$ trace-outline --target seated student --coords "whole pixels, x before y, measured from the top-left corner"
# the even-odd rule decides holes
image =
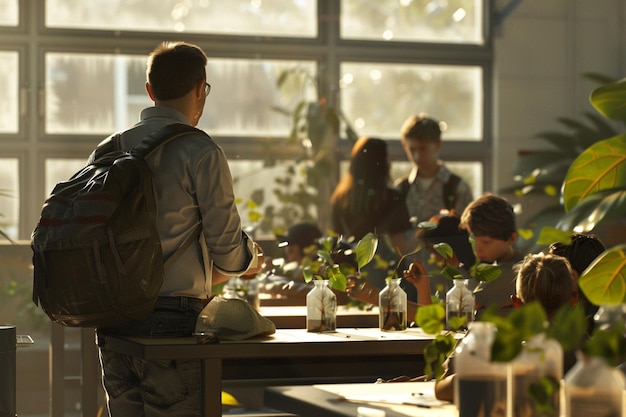
[[[437,263],[442,264],[447,262],[456,267],[470,267],[474,264],[475,259],[467,233],[459,228],[460,219],[451,212],[444,210],[439,215],[432,217],[429,221],[437,226],[432,229],[420,229],[416,235],[417,239],[421,240],[425,248],[430,251]],[[403,271],[403,278],[414,286],[417,292],[417,303],[408,301],[408,319],[414,319],[418,306],[431,304],[431,295],[435,295],[431,291],[440,280],[444,286],[440,291],[444,293],[439,295],[445,297],[445,292],[451,286],[452,281],[444,277],[434,278],[438,281],[432,281],[434,277],[428,273],[425,267],[419,259],[415,258],[407,269]],[[378,296],[379,290],[365,280],[359,281],[353,278],[349,282],[347,292],[352,297],[374,305],[378,305]],[[451,258],[443,259],[432,247],[438,243],[447,243],[454,250]]]
[[[575,281],[577,286],[578,279],[584,271],[600,254],[606,250],[605,246],[597,236],[593,235],[581,234],[576,233],[571,236],[571,244],[565,244],[558,242],[551,244],[548,249],[549,253],[562,256],[568,259],[575,275]],[[583,293],[579,291],[579,304],[583,307],[588,320],[588,334],[591,334],[594,324],[594,316],[600,307],[591,303]]]
[[[473,236],[475,247],[475,255],[481,262],[494,263],[501,267],[502,273],[498,278],[490,282],[480,282],[474,290],[476,305],[476,318],[480,319],[482,310],[488,306],[494,305],[498,307],[500,313],[505,316],[513,307],[509,296],[515,292],[514,274],[511,267],[522,259],[522,254],[513,248],[518,236],[516,228],[515,214],[513,208],[507,200],[491,193],[486,193],[468,205],[461,216],[461,223],[460,227],[468,231]]]
[[[469,279],[469,288],[473,289],[477,284],[473,278],[469,277],[469,270],[475,263],[476,259],[469,238],[469,234],[464,230],[459,227],[460,223],[460,219],[453,211],[443,210],[438,214],[428,220],[437,226],[432,229],[419,229],[416,234],[417,239],[430,253],[439,270],[448,263],[464,272]],[[435,289],[438,296],[444,298],[447,291],[451,288],[453,284],[452,280],[437,273],[431,274],[430,281],[431,288]],[[437,252],[433,250],[433,246],[439,243],[446,243],[453,249],[453,257],[450,259],[443,259]]]
[[[549,319],[564,305],[576,305],[578,300],[578,294],[575,282],[575,276],[567,259],[558,255],[540,253],[527,255],[524,259],[513,266],[513,270],[516,276],[515,283],[515,292],[510,297],[515,308],[519,308],[526,303],[537,301],[542,305]],[[453,401],[455,373],[452,373],[437,382],[435,388],[436,397],[442,400]],[[568,371],[575,362],[574,352],[566,352],[564,359],[564,370]]]

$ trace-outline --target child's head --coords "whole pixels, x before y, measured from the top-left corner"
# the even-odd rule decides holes
[[[571,244],[566,244],[558,242],[554,243],[549,246],[549,253],[562,256],[568,259],[573,270],[580,276],[585,269],[606,249],[604,245],[597,236],[584,234],[573,234],[571,237]]]
[[[567,259],[561,256],[540,253],[527,255],[522,261],[515,265],[514,270],[516,274],[516,294],[511,297],[514,305],[518,307],[522,304],[537,301],[541,304],[550,318],[562,306],[566,304],[575,304],[578,297],[577,289],[571,267]]]
[[[548,250],[550,254],[558,255],[565,257],[569,261],[576,279],[576,286],[579,277],[590,264],[606,249],[604,245],[598,237],[594,235],[578,234],[571,235],[571,244],[566,244],[557,242],[550,245]],[[579,295],[580,299],[579,302],[583,305],[589,314],[593,315],[597,309],[581,291]]]
[[[430,163],[436,163],[438,159],[438,152],[442,144],[441,137],[441,123],[422,114],[411,116],[405,121],[401,129],[401,142],[409,160],[418,166]]]
[[[281,236],[281,242],[279,243],[279,247],[284,247],[285,255],[287,262],[300,262],[303,258],[305,254],[304,251],[308,246],[316,245],[318,239],[322,237],[322,233],[320,229],[316,224],[308,222],[304,222],[293,225],[289,228],[287,236]]]
[[[513,208],[507,200],[491,193],[487,193],[475,200],[466,207],[461,217],[461,227],[474,236],[476,256],[482,261],[487,262],[506,260],[508,255],[512,253],[512,249],[517,239],[515,215]]]

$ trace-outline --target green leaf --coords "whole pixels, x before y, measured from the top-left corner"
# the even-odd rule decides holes
[[[626,360],[626,339],[624,336],[626,329],[623,321],[619,321],[610,327],[596,330],[583,346],[582,350],[585,354],[602,358],[610,365],[614,367],[622,363]]]
[[[441,242],[443,243],[438,243],[433,245],[433,250],[437,252],[442,258],[447,259],[452,258],[454,254],[452,248],[449,244]]]
[[[307,283],[311,282],[312,278],[313,280],[314,275],[311,270],[310,267],[306,266],[308,267],[304,267],[302,272],[303,272],[304,281]]]
[[[565,351],[578,349],[582,339],[586,331],[587,324],[584,309],[578,305],[574,308],[570,305],[564,305],[556,312],[546,333],[547,337],[557,340]]]
[[[471,268],[471,274],[475,279],[479,281],[490,282],[495,280],[501,275],[502,271],[500,267],[496,265],[484,263],[479,263]]]
[[[626,244],[622,244],[611,248],[598,256],[587,268],[579,278],[579,287],[591,302],[596,305],[611,304],[619,304],[626,303]]]
[[[603,85],[593,90],[590,96],[590,101],[596,110],[608,118],[615,120],[626,121],[626,79],[623,79],[617,82]]]
[[[358,267],[359,269],[366,265],[373,259],[375,254],[377,250],[378,242],[378,237],[373,233],[367,233],[358,243],[356,249],[356,255]]]
[[[557,227],[563,230],[574,230],[580,233],[590,233],[601,224],[612,220],[621,219],[626,211],[626,190],[614,190],[612,189],[599,192],[592,195],[580,202],[561,218],[558,222]]]
[[[456,345],[456,339],[450,334],[438,334],[432,342],[425,347],[424,352],[425,367],[424,372],[428,377],[432,378],[441,379],[445,373],[445,369],[443,365],[448,356],[453,352]]]
[[[460,270],[447,263],[446,264],[442,269],[440,272],[443,276],[449,279],[456,279],[462,277],[462,274]]]
[[[626,134],[622,134],[596,143],[580,154],[574,161],[568,171],[563,187],[563,203],[566,211],[570,211],[575,206],[589,196],[604,190],[619,188],[626,189]]]
[[[347,279],[338,265],[328,268],[326,273],[328,280],[329,278],[329,283],[330,287],[342,292],[345,292],[347,285]]]
[[[328,266],[332,266],[335,263],[329,251],[320,250],[319,252],[318,250],[318,255]]]
[[[445,329],[443,321],[445,318],[445,306],[441,303],[418,307],[416,318],[417,325],[426,333],[431,334],[438,334]]]
[[[549,245],[555,242],[561,242],[567,244],[571,244],[571,231],[563,230],[547,226],[541,229],[540,234],[538,238],[536,243],[540,245]]]

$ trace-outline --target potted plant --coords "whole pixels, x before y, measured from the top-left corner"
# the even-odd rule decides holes
[[[307,311],[307,332],[321,332],[334,331],[336,327],[336,296],[329,288],[333,288],[339,291],[345,291],[347,284],[346,276],[354,272],[349,264],[340,261],[340,258],[345,257],[356,259],[357,272],[372,260],[376,252],[378,244],[378,238],[374,233],[369,233],[357,243],[355,247],[343,241],[341,237],[328,236],[320,239],[321,248],[317,252],[318,257],[315,261],[307,262],[303,269],[304,282],[314,281],[315,286],[307,295],[306,301]]]

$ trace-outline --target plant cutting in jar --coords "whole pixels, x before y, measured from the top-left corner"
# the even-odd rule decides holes
[[[419,307],[416,317],[417,324],[426,333],[435,335],[435,339],[424,349],[425,369],[425,374],[427,378],[441,379],[445,373],[444,363],[454,350],[457,342],[453,330],[462,329],[466,324],[467,317],[450,317],[448,325],[450,331],[444,332],[446,325],[446,306],[437,298],[433,298],[433,304]],[[500,266],[484,263],[478,261],[465,272],[460,271],[461,265],[457,267],[446,261],[440,273],[450,279],[466,279],[468,274],[477,280],[489,282],[498,278],[501,273]],[[433,244],[433,250],[445,260],[452,259],[454,255],[452,247],[446,243]],[[434,227],[425,222],[419,226],[425,228]]]
[[[314,279],[325,280],[329,280],[329,286],[340,291],[346,291],[347,280],[346,276],[353,272],[349,270],[349,266],[341,263],[341,258],[356,258],[357,267],[359,270],[366,265],[374,258],[378,245],[378,237],[373,233],[368,233],[357,243],[355,247],[346,242],[340,237],[327,236],[320,239],[321,248],[317,252],[318,258],[314,261],[304,263],[303,274],[305,282],[310,282]]]
[[[375,234],[369,233],[360,240],[355,247],[343,241],[341,237],[323,237],[319,242],[321,247],[317,254],[317,259],[304,265],[303,272],[304,279],[307,283],[315,280],[315,287],[307,295],[307,332],[325,332],[334,331],[336,327],[336,295],[327,287],[329,286],[339,291],[345,291],[347,284],[346,275],[352,273],[353,266],[345,263],[341,259],[356,259],[356,263],[359,270],[372,260],[377,249],[378,239]]]

